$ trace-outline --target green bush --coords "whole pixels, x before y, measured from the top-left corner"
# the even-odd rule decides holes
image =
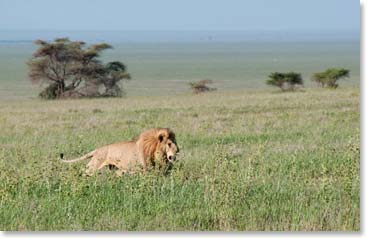
[[[349,77],[349,70],[342,68],[329,68],[322,72],[314,73],[312,77],[312,81],[315,81],[318,85],[322,87],[333,88],[337,88],[338,86],[337,81],[340,79]]]
[[[271,73],[268,77],[270,78],[266,81],[266,84],[273,86],[279,87],[282,91],[294,91],[298,86],[302,86],[303,85],[303,81],[302,77],[300,73],[291,72],[285,73],[273,72],[275,73]]]

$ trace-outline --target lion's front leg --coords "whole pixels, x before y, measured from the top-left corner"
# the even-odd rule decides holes
[[[140,163],[144,172],[148,171],[147,170],[147,160],[144,155],[143,148],[141,145],[138,145],[138,150],[137,154],[138,156],[138,160]]]

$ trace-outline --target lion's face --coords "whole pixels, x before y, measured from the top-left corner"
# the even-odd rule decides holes
[[[165,144],[164,142],[163,149],[164,157],[170,162],[174,162],[176,159],[176,155],[179,151],[179,149],[177,145],[172,140],[168,139],[167,140]]]
[[[160,145],[161,150],[160,153],[162,153],[164,158],[165,158],[170,162],[172,162],[176,160],[176,155],[179,151],[179,149],[176,141],[175,134],[171,129],[167,128],[161,128],[159,133],[158,134],[158,138]]]

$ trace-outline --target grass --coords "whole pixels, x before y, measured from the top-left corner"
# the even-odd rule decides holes
[[[281,93],[270,90],[254,90],[230,92],[215,92],[204,95],[159,96],[116,99],[46,101],[32,100],[0,101],[0,230],[38,230],[90,230],[209,231],[213,230],[228,231],[274,231],[360,231],[360,136],[359,88],[341,88],[336,90],[306,89],[305,92]],[[91,177],[81,176],[85,163],[61,164],[57,157],[60,152],[65,153],[66,158],[75,158],[99,146],[117,141],[130,139],[145,129],[158,126],[174,128],[182,154],[169,175],[163,177],[160,171],[152,171],[145,175],[125,175],[118,179],[112,171],[104,170],[101,174]]]

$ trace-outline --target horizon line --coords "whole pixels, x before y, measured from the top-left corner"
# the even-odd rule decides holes
[[[312,31],[316,32],[329,31],[347,31],[352,32],[350,31],[360,32],[362,29],[338,29],[334,28],[324,29],[288,29],[284,28],[274,29],[49,29],[44,28],[40,29],[0,29],[0,31],[82,31],[86,32],[93,31],[100,31],[119,32],[123,31],[136,32],[204,32],[208,31],[213,32],[252,32],[267,31],[276,32],[297,31],[303,31],[308,32]]]

